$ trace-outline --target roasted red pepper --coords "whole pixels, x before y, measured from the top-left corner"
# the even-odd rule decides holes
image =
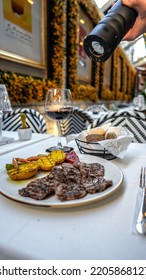
[[[70,151],[72,152],[66,153],[66,157],[65,161],[72,164],[75,162],[79,162],[79,158],[75,151]]]

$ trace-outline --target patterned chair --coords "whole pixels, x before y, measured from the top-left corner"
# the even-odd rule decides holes
[[[37,133],[47,133],[47,131],[46,122],[44,118],[39,112],[34,110],[35,109],[24,108],[20,108],[4,114],[3,117],[3,130],[10,131],[17,131],[19,127],[20,129],[21,123],[20,115],[22,112],[26,114],[26,124],[32,128],[32,132]]]
[[[91,116],[85,111],[79,108],[74,108],[73,113],[70,115],[68,119],[61,121],[61,132],[62,136],[66,136],[71,134],[75,134],[79,133],[88,128],[89,124],[92,124],[93,120]]]
[[[112,126],[123,126],[127,128],[134,136],[133,142],[143,143],[146,142],[146,115],[140,112],[132,111],[119,111],[117,112],[113,112],[107,113],[101,116],[96,120],[94,122],[92,125],[92,129],[93,127],[102,126],[103,124],[110,123],[111,121]]]

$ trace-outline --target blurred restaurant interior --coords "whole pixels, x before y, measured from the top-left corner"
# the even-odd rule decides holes
[[[3,0],[1,3],[1,31],[1,39],[0,56],[0,83],[6,86],[11,104],[13,108],[27,107],[36,109],[44,115],[44,101],[47,90],[53,87],[65,87],[70,89],[72,94],[73,103],[77,106],[85,109],[93,104],[103,104],[109,107],[109,104],[131,103],[138,94],[146,95],[146,57],[145,53],[146,47],[146,38],[145,34],[141,36],[136,40],[131,42],[121,42],[112,55],[106,62],[96,63],[90,60],[84,50],[83,42],[85,37],[110,9],[114,1],[75,0],[61,1],[58,0],[50,1],[43,0],[39,2],[35,0],[31,1]]]

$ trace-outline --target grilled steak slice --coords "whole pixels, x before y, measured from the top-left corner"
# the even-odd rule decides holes
[[[62,181],[63,175],[63,171],[61,167],[54,167],[48,175],[47,174],[48,179],[52,179],[53,181],[55,179],[60,181],[61,179]]]
[[[66,180],[71,180],[75,182],[80,183],[81,181],[81,175],[80,170],[73,165],[74,164],[67,163],[63,163],[62,165],[64,176],[64,178],[68,179]]]
[[[74,163],[74,166],[79,169],[83,180],[83,178],[87,178],[89,176],[93,177],[104,176],[104,166],[98,163],[94,163],[88,164],[81,162],[78,162]]]
[[[101,192],[108,188],[108,187],[112,186],[112,182],[111,180],[107,180],[102,177],[96,177],[98,178],[94,178],[93,180],[91,179],[86,181],[86,183],[84,185],[85,189],[87,192],[88,193],[92,194],[97,192]]]
[[[91,163],[90,166],[89,176],[93,177],[104,176],[104,166],[98,163]]]
[[[98,163],[95,163],[87,164],[79,162],[80,163],[75,163],[74,165],[80,169],[81,177],[81,184],[83,184],[85,189],[87,193],[94,193],[104,191],[104,190],[112,185],[112,181],[104,179],[104,172],[105,174],[104,166]]]
[[[62,201],[74,200],[77,199],[85,197],[87,193],[86,192],[85,188],[81,185],[76,183],[77,182],[70,181],[65,182],[67,183],[59,183],[55,190],[55,193],[58,198]]]
[[[54,193],[54,185],[53,181],[48,179],[48,176],[46,176],[42,178],[39,178],[30,182],[26,187],[19,190],[19,194],[22,196],[26,197],[30,197],[37,200],[41,200],[53,193]]]
[[[19,190],[19,195],[26,197],[30,197],[37,200],[41,200],[47,197],[51,194],[56,194],[59,200],[64,201],[73,200],[85,197],[88,193],[92,194],[98,192],[104,191],[107,188],[112,185],[112,181],[104,179],[104,167],[98,163],[94,163],[88,164],[80,162],[77,162],[73,164],[68,163],[64,163],[59,167],[55,167],[47,176],[31,181],[26,187]]]

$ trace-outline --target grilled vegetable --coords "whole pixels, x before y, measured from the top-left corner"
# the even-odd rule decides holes
[[[12,164],[6,164],[6,170],[8,171],[14,168],[14,165]]]
[[[59,150],[51,152],[49,155],[44,155],[32,156],[28,158],[24,159],[25,158],[13,158],[12,160],[12,164],[7,163],[6,166],[7,173],[11,179],[16,180],[22,180],[30,178],[35,175],[36,175],[39,170],[48,171],[49,171],[57,164],[59,164],[65,161],[66,155],[63,151]]]
[[[64,162],[65,158],[66,158],[66,154],[61,150],[54,150],[56,151],[52,151],[49,156],[51,156],[51,158],[56,162],[54,163],[59,164],[63,162]]]
[[[19,165],[18,166],[17,168],[14,168],[7,170],[7,173],[12,180],[22,180],[27,179],[33,177],[36,173],[37,175],[38,169],[38,165],[33,163],[28,163]]]
[[[66,162],[73,164],[75,162],[79,162],[79,158],[77,154],[76,155],[75,151],[72,151],[66,154]]]
[[[39,169],[46,171],[50,171],[55,165],[55,162],[51,156],[45,156],[43,157],[42,157],[36,161],[37,165],[38,165]]]

